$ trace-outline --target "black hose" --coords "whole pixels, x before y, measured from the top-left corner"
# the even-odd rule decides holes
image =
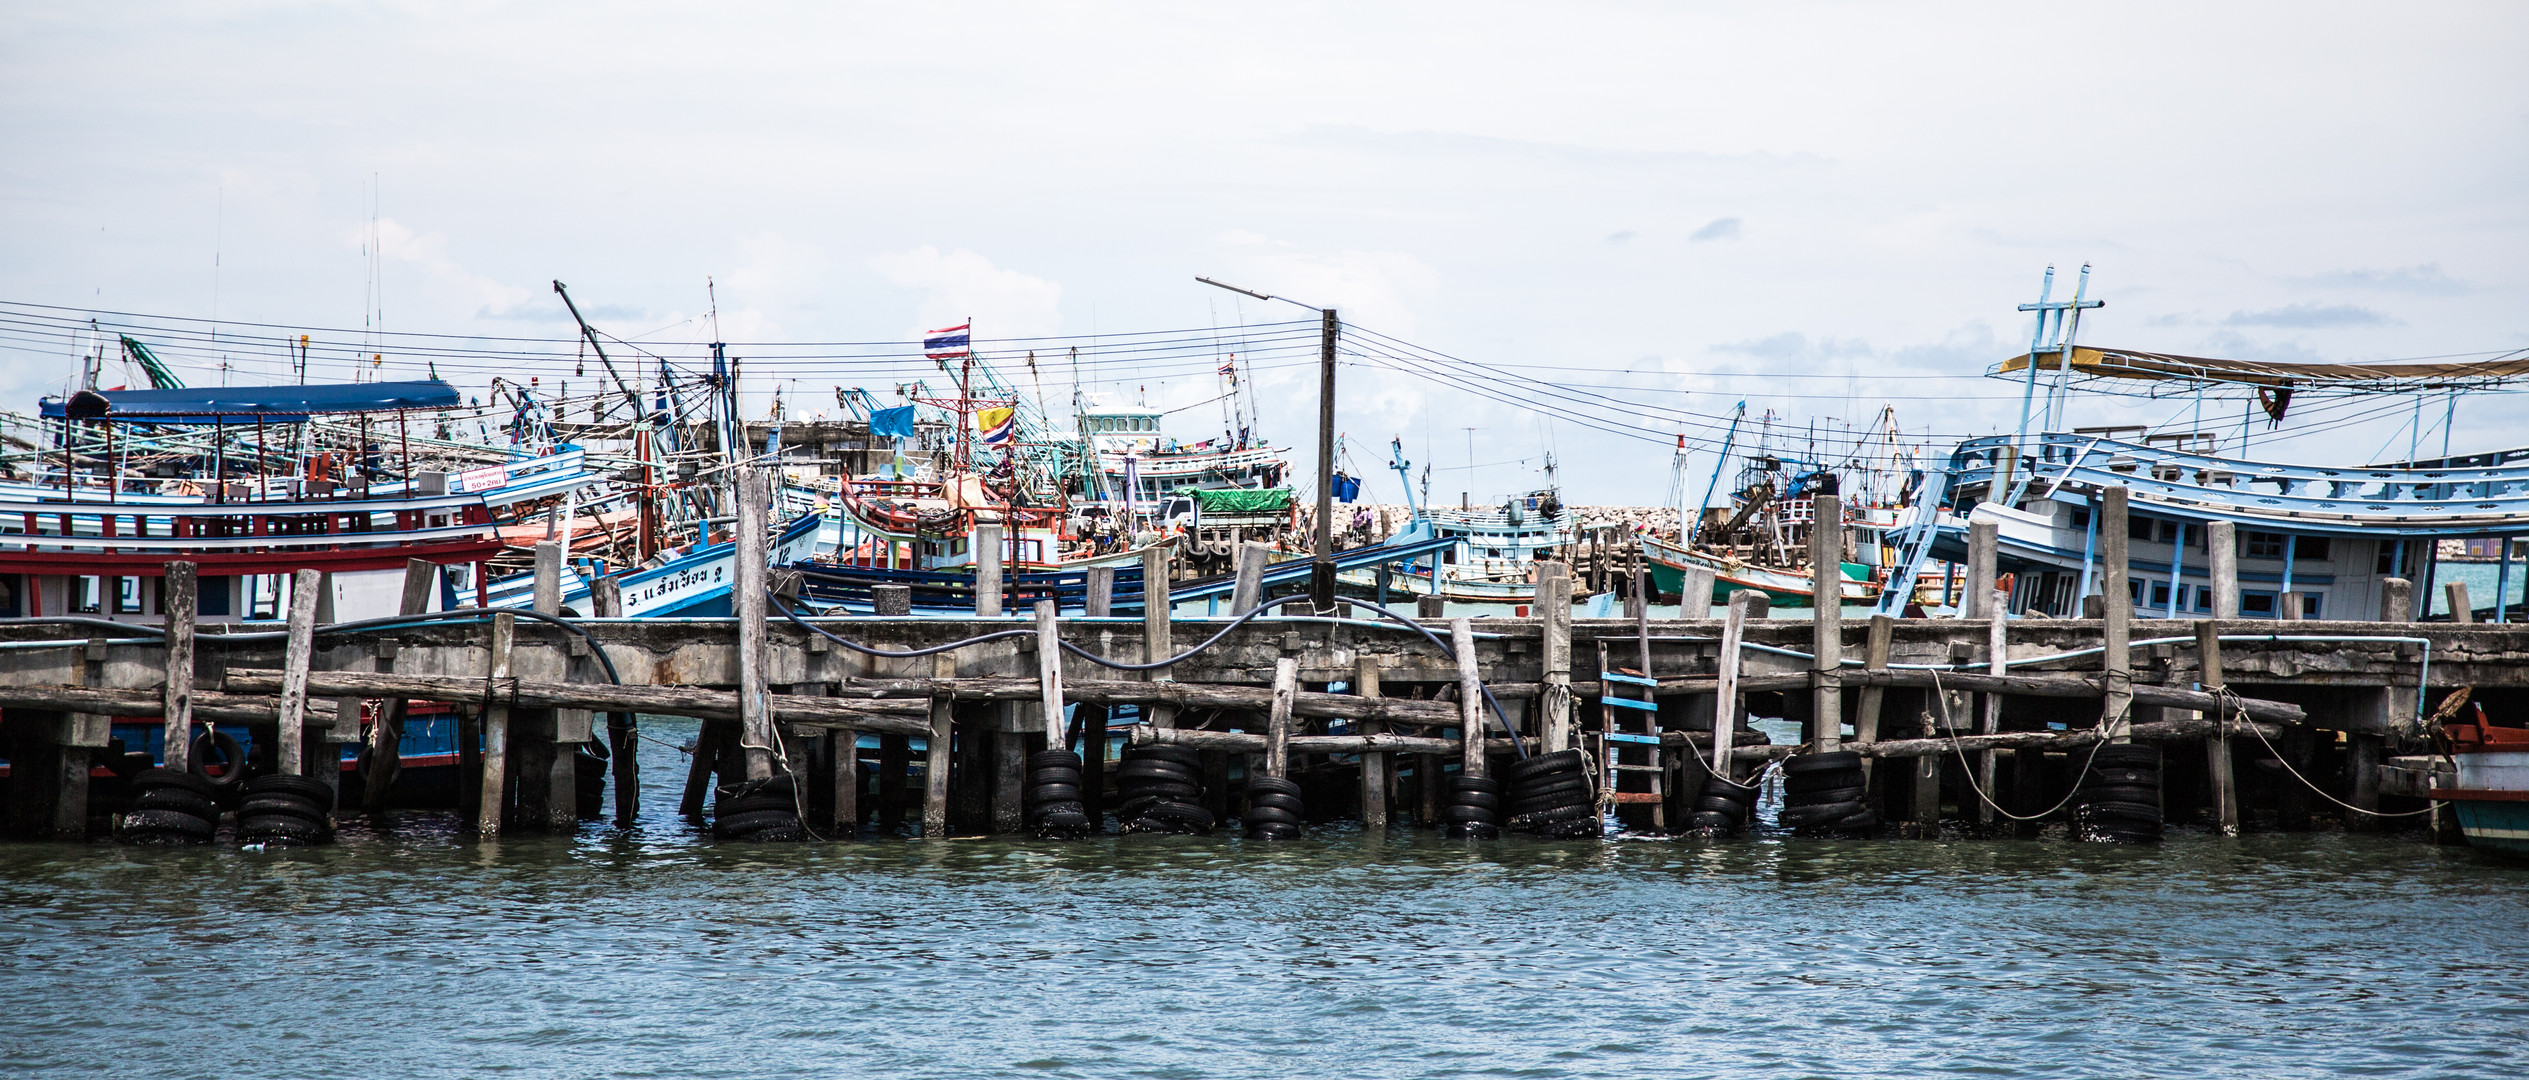
[[[791,622],[834,643],[860,654],[888,658],[913,658],[937,654],[972,645],[1018,637],[1034,636],[1033,629],[1018,629],[996,632],[932,647],[903,651],[879,649],[850,641],[807,622],[798,615],[779,594],[768,591],[767,595],[773,605]]]

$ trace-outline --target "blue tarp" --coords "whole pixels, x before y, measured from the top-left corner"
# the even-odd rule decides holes
[[[870,426],[873,436],[884,438],[916,438],[915,421],[915,406],[908,405],[899,407],[875,410],[870,415]]]
[[[74,416],[129,422],[203,422],[218,418],[288,422],[316,415],[457,407],[463,403],[455,388],[441,380],[347,384],[207,387],[202,388],[83,391],[67,399],[47,399],[38,403],[42,417]]]

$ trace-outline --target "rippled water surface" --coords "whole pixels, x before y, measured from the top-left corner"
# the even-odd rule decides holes
[[[746,848],[701,843],[672,818],[675,752],[650,746],[645,827],[474,844],[436,815],[406,817],[385,834],[356,826],[332,849],[281,854],[0,844],[0,1070],[63,1076],[1373,1076],[2520,1076],[2529,1073],[2529,981],[2521,968],[2529,870],[2408,841],[2339,836],[2180,837],[2151,850],[2033,841],[1458,843],[1402,832],[1376,839],[1338,828],[1277,848],[1225,838],[1122,838],[1063,845],[956,839]]]

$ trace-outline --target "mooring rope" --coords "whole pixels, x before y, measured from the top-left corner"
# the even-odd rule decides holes
[[[2244,725],[2259,738],[2283,769],[2310,790],[2342,808],[2357,813],[2380,818],[2395,818],[2417,816],[2429,813],[2439,808],[2435,803],[2418,810],[2392,813],[2362,808],[2337,798],[2302,775],[2266,737],[2255,722],[2251,721]],[[2226,686],[2213,688],[2212,692],[2227,702],[2240,702],[2238,695]],[[2238,709],[2245,718],[2245,708],[2242,704]],[[2227,725],[2217,718],[2217,724]]]
[[[2004,817],[2017,821],[2039,821],[2051,816],[2065,807],[2079,790],[2081,778],[2087,776],[2100,748],[2108,744],[2108,723],[2105,714],[2091,732],[2098,737],[2093,743],[2074,784],[2056,804],[2037,814],[2024,816],[2012,813],[1993,800],[1977,782],[1968,784],[1982,802]],[[1963,769],[1973,773],[1973,766],[1965,754],[1946,706],[1946,692],[1941,688],[1938,670],[1933,672],[1934,702],[1940,714],[1938,722]],[[2126,716],[2130,716],[2131,703],[2128,699]]]

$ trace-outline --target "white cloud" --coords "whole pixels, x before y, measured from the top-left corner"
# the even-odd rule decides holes
[[[352,227],[345,234],[348,244],[366,254],[373,244],[381,259],[418,267],[425,275],[425,288],[447,294],[458,303],[474,309],[477,318],[533,317],[541,312],[521,310],[538,299],[539,290],[505,284],[464,269],[448,256],[446,236],[438,232],[420,233],[390,217]],[[550,317],[563,317],[556,303]]]
[[[918,309],[923,329],[973,320],[978,335],[995,338],[1049,335],[1060,330],[1062,287],[1056,282],[997,267],[983,255],[962,248],[945,254],[928,244],[910,250],[883,254],[869,259],[869,265],[895,284],[928,293]]]
[[[1412,255],[1390,251],[1346,251],[1330,255],[1293,254],[1265,256],[1250,261],[1249,280],[1236,283],[1308,305],[1337,308],[1341,319],[1394,335],[1409,335],[1417,329],[1417,305],[1435,296],[1440,276],[1431,265]],[[1297,313],[1286,309],[1271,316],[1278,318]]]

